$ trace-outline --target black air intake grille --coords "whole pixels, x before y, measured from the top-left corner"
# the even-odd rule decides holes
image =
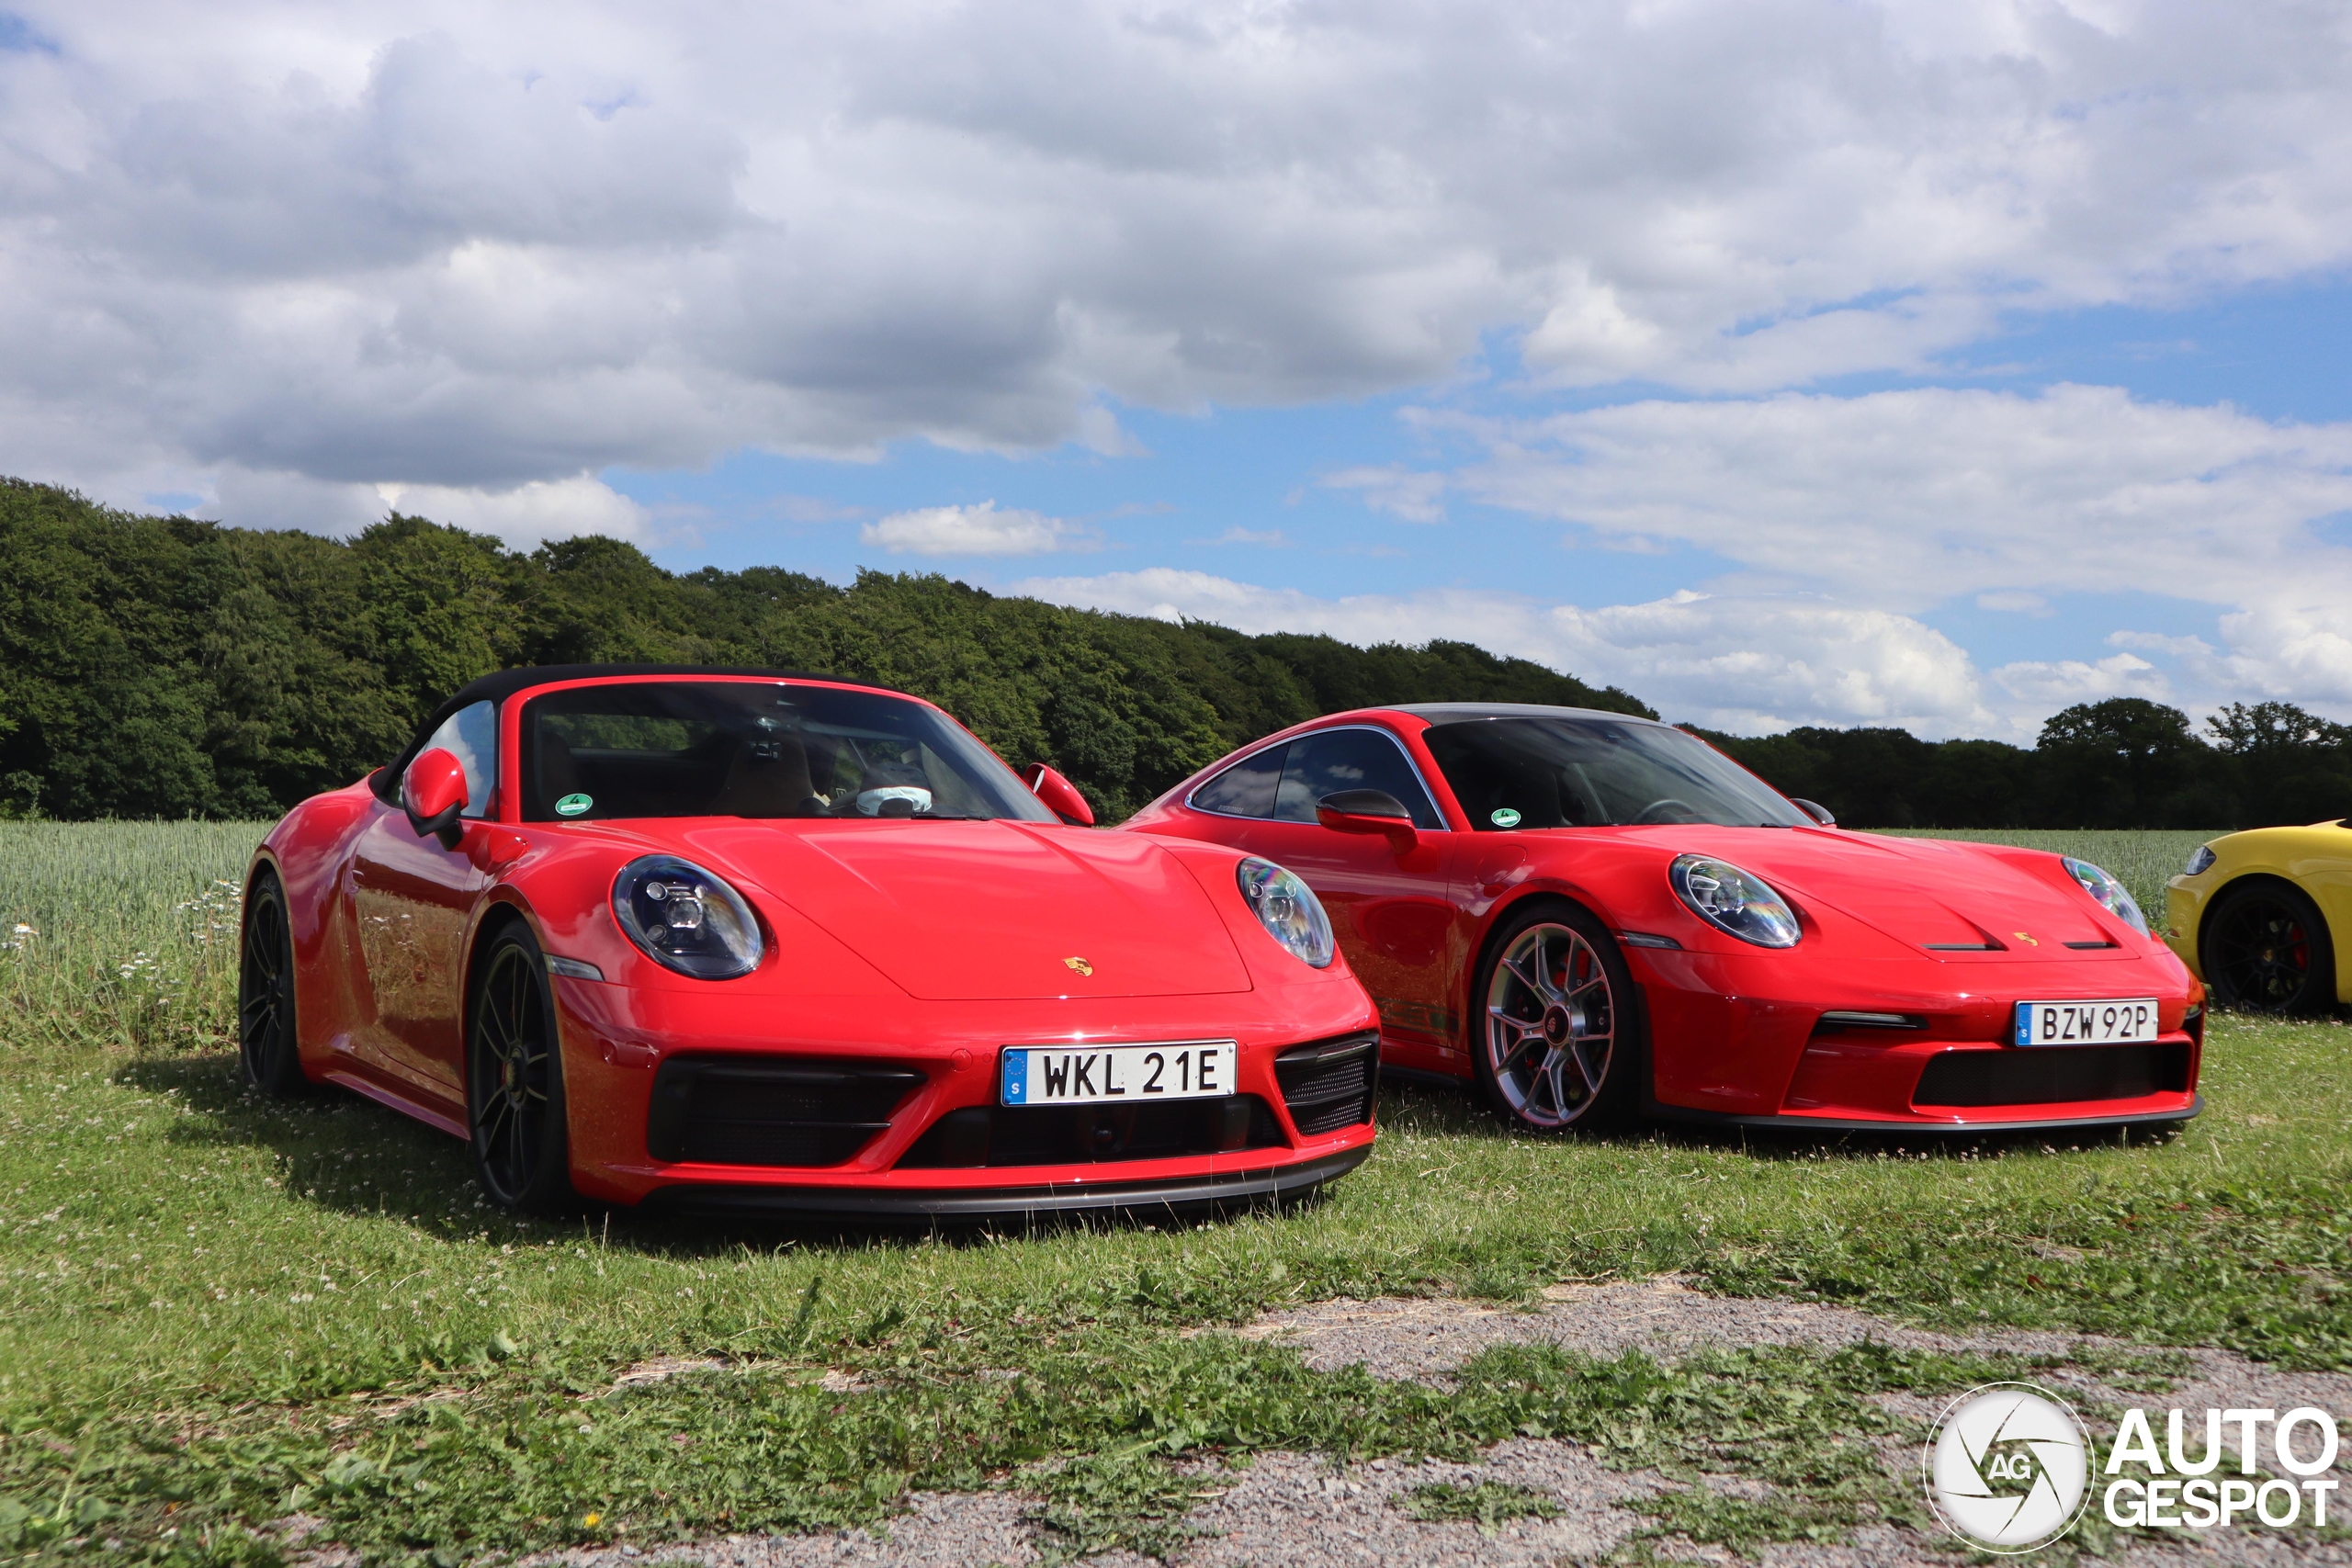
[[[944,1114],[897,1163],[899,1168],[991,1168],[1116,1162],[1177,1157],[1287,1145],[1269,1107],[1256,1095],[1235,1096],[1123,1106],[967,1107]]]
[[[1946,1052],[1933,1058],[1922,1073],[1913,1102],[1918,1108],[2045,1104],[2134,1099],[2158,1093],[2183,1092],[2188,1088],[2189,1047],[2183,1043],[2126,1045],[2008,1048]]]
[[[647,1126],[648,1151],[655,1160],[772,1167],[826,1167],[849,1161],[888,1124],[893,1111],[925,1080],[922,1074],[904,1067],[781,1058],[686,1057],[665,1060],[656,1075]]]
[[[1378,1035],[1368,1032],[1288,1050],[1276,1058],[1275,1072],[1294,1122],[1302,1135],[1312,1136],[1373,1120],[1377,1078]]]

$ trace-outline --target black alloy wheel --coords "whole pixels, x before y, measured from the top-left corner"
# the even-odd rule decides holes
[[[1636,1079],[1645,1059],[1629,970],[1604,926],[1579,906],[1548,902],[1532,905],[1507,921],[1491,941],[1475,996],[1482,1002],[1472,1041],[1476,1077],[1497,1111],[1519,1129],[1546,1133],[1602,1128],[1627,1121],[1636,1106]]]
[[[265,869],[254,872],[245,900],[241,929],[239,973],[239,1030],[242,1066],[248,1083],[265,1094],[281,1098],[296,1095],[308,1087],[300,1060],[296,1029],[294,953],[283,887],[274,873]]]
[[[504,1209],[545,1213],[561,1208],[572,1199],[568,1172],[568,1131],[560,1058],[552,1001],[539,947],[526,927],[511,924],[492,938],[479,964],[469,1017],[467,1082],[472,1156],[483,1195]]]
[[[2205,923],[2202,957],[2205,974],[2221,1006],[2275,1014],[2306,1014],[2328,1011],[2336,1003],[2333,939],[2324,918],[2312,901],[2290,885],[2262,879],[2223,892]]]

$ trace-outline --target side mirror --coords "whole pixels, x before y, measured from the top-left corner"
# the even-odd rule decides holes
[[[1791,797],[1791,801],[1819,825],[1826,827],[1833,827],[1837,824],[1834,815],[1825,807],[1807,799]]]
[[[456,849],[462,837],[461,812],[469,802],[464,768],[455,754],[439,747],[422,751],[411,763],[402,777],[401,799],[410,825],[419,837],[435,836],[447,848]]]
[[[1039,799],[1066,821],[1077,825],[1094,826],[1096,820],[1092,809],[1080,792],[1058,771],[1042,762],[1032,763],[1023,775],[1023,781]]]
[[[1411,849],[1419,840],[1409,810],[1390,794],[1374,788],[1340,791],[1324,796],[1317,802],[1317,819],[1324,828],[1341,832],[1385,834],[1399,853]]]

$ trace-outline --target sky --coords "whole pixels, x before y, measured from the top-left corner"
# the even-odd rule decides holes
[[[1668,717],[1745,732],[1866,724],[2028,741],[2059,707],[2123,694],[2185,707],[2278,699],[2352,720],[2352,9],[2338,4],[1759,0],[695,4],[0,0],[0,470],[129,507],[345,536],[397,509],[526,545],[581,532],[628,537],[665,566],[933,572],[1076,605],[1375,641],[1456,637],[1634,691]]]

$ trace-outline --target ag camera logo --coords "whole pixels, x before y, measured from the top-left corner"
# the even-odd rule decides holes
[[[2092,1450],[2087,1431],[2071,1408],[2040,1388],[2014,1382],[1982,1385],[1960,1396],[1939,1419],[1925,1451],[1925,1480],[1930,1503],[1946,1527],[1970,1543],[1995,1554],[2024,1553],[2046,1545],[2071,1530],[2086,1510]]]

